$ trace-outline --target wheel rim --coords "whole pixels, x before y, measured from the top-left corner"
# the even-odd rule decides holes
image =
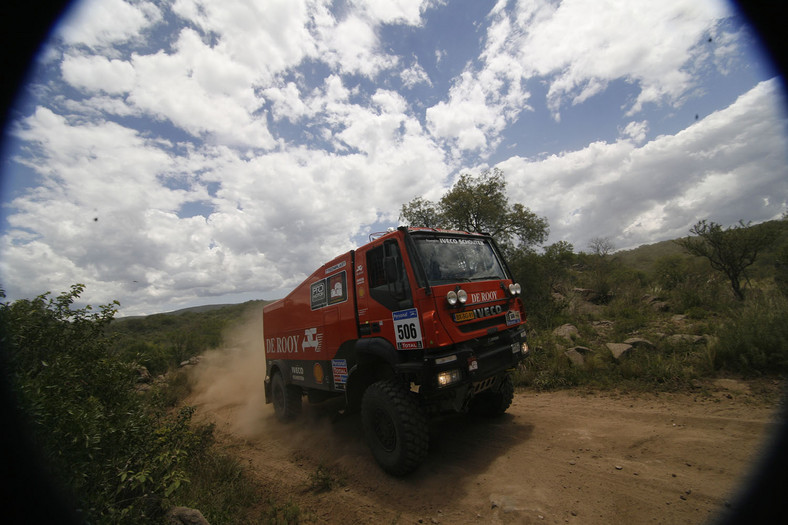
[[[397,437],[395,425],[388,413],[382,410],[376,410],[372,422],[374,433],[376,438],[381,445],[387,452],[391,452],[395,450],[397,443]]]

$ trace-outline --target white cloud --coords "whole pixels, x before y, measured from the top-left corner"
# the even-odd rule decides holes
[[[141,110],[158,118],[168,120],[178,127],[195,136],[210,135],[206,138],[241,146],[269,148],[275,144],[268,129],[265,114],[259,111],[264,101],[254,93],[254,72],[245,66],[228,58],[220,46],[213,48],[207,46],[193,30],[185,29],[180,34],[175,46],[176,52],[172,54],[161,52],[151,55],[133,55],[132,62],[136,76],[136,85],[126,100]]]
[[[709,0],[694,2],[660,2],[611,0],[604,3],[568,0],[558,3],[545,0],[521,0],[510,10],[502,1],[491,11],[481,65],[470,64],[452,87],[447,101],[442,101],[428,110],[427,116],[431,131],[436,137],[453,141],[460,150],[477,151],[486,156],[499,142],[501,132],[533,104],[524,83],[532,79],[543,81],[548,85],[547,104],[557,121],[563,105],[585,103],[606,89],[611,81],[622,79],[638,86],[640,92],[627,108],[630,115],[638,113],[646,103],[678,105],[697,84],[696,72],[698,67],[712,56],[704,47],[714,46],[714,63],[721,64],[736,48],[728,44],[736,37],[720,30],[719,21],[730,14],[722,3]],[[708,44],[705,37],[713,34],[721,44]]]
[[[58,27],[56,34],[68,45],[84,45],[91,48],[101,48],[138,37],[143,30],[161,19],[161,12],[153,3],[144,1],[132,4],[121,0],[84,0],[74,3],[63,24]]]
[[[63,79],[74,87],[91,92],[101,92],[117,94],[128,92],[135,86],[135,71],[131,64],[126,61],[115,59],[110,60],[102,56],[75,56],[71,55],[65,57],[61,65]]]
[[[401,71],[400,76],[405,87],[412,88],[420,84],[425,84],[431,87],[433,85],[426,71],[417,62],[408,68]]]
[[[268,0],[264,2],[250,2],[243,0],[226,0],[219,2],[204,0],[176,0],[172,7],[173,12],[194,23],[207,33],[216,35],[226,57],[257,72],[264,82],[270,82],[274,75],[301,62],[305,57],[314,57],[317,52],[317,45],[310,29],[317,20],[326,20],[327,12],[320,2],[301,0]]]
[[[638,147],[643,123],[633,123],[626,127],[628,136],[613,143],[594,143],[581,150],[553,155],[543,159],[512,158],[496,165],[505,171],[512,198],[551,220],[551,241],[570,240],[581,250],[592,237],[612,237],[619,248],[633,247],[640,244],[684,236],[692,224],[704,218],[731,225],[740,219],[759,221],[779,216],[788,204],[778,199],[769,199],[770,195],[787,195],[786,153],[788,145],[784,131],[788,121],[782,112],[778,80],[760,83],[729,107],[718,111],[675,135],[659,137]]]
[[[351,0],[354,7],[365,12],[367,16],[382,23],[403,23],[409,25],[420,25],[421,21],[421,12],[427,9],[430,5],[436,3],[429,0]]]

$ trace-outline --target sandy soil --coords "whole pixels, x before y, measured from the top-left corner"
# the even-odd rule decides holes
[[[240,459],[267,492],[260,498],[298,504],[306,523],[458,523],[576,523],[580,524],[639,523],[702,523],[715,518],[733,501],[777,425],[776,405],[753,393],[747,383],[720,379],[697,394],[595,394],[566,391],[548,393],[518,392],[508,413],[496,421],[459,416],[432,422],[429,456],[419,470],[404,478],[389,477],[379,469],[363,441],[359,415],[339,416],[336,405],[305,406],[301,420],[287,425],[275,421],[272,407],[263,401],[264,364],[259,325],[238,332],[234,347],[208,354],[192,371],[194,387],[189,403],[197,407],[197,417],[215,421],[219,442]],[[330,490],[322,490],[321,478],[336,482]]]

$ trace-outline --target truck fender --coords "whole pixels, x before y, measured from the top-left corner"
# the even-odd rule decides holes
[[[365,338],[355,342],[354,349],[356,362],[349,371],[346,393],[346,401],[349,411],[355,411],[360,409],[361,401],[364,392],[368,386],[379,380],[393,377],[395,366],[401,360],[396,350],[389,342],[381,338]]]

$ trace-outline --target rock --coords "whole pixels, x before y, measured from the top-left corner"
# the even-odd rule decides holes
[[[189,359],[181,362],[179,365],[181,367],[192,366],[196,365],[200,362],[201,356],[194,356]]]
[[[137,380],[138,383],[149,383],[152,381],[152,377],[150,373],[146,367],[142,365],[136,366],[136,371],[138,375]]]
[[[577,366],[583,366],[585,362],[585,354],[593,351],[587,347],[577,346],[564,351],[564,355],[567,356],[572,363]]]
[[[607,320],[600,320],[592,322],[592,326],[595,331],[600,335],[604,335],[610,332],[614,326],[614,322]]]
[[[645,348],[652,349],[656,346],[651,342],[644,338],[632,337],[624,341],[625,344],[629,344],[635,348]]]
[[[655,301],[649,304],[650,307],[656,311],[663,312],[669,311],[670,309],[669,303],[662,301]]]
[[[671,344],[699,344],[705,342],[705,338],[702,336],[687,334],[675,334],[667,337],[667,342]]]
[[[619,359],[634,348],[632,345],[624,343],[606,343],[606,347],[610,350],[613,355],[614,359]]]
[[[173,507],[166,513],[166,523],[169,525],[209,525],[209,523],[201,513],[199,510],[186,507]]]
[[[555,329],[552,333],[554,336],[563,338],[571,342],[579,335],[579,331],[574,325],[570,324],[565,324]]]

